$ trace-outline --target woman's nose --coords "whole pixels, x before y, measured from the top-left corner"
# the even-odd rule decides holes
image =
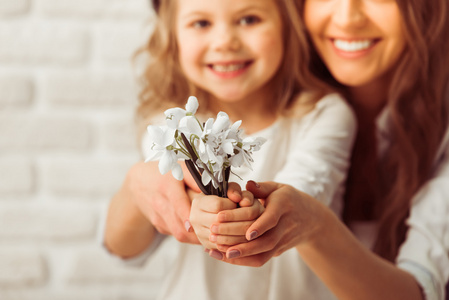
[[[334,7],[332,21],[338,26],[344,28],[349,28],[353,27],[355,28],[364,26],[367,19],[364,11],[363,4],[361,0],[335,0],[335,5]]]
[[[212,40],[211,44],[213,49],[217,51],[236,51],[240,49],[241,45],[241,41],[237,29],[232,26],[220,26],[213,32],[211,36]]]

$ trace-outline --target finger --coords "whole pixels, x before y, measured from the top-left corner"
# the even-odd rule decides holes
[[[169,201],[170,205],[174,210],[174,216],[180,226],[186,228],[185,224],[189,219],[190,212],[191,206],[191,201],[183,183],[171,177],[167,177],[163,182],[161,188],[165,192],[166,196]]]
[[[249,207],[253,205],[254,203],[254,197],[252,193],[248,191],[243,191],[242,194],[242,199],[239,203],[240,206],[243,207]]]
[[[205,197],[203,196],[204,197],[199,197],[194,199],[192,203],[192,207],[190,216],[189,218],[192,225],[195,229],[196,233],[197,232],[199,227],[202,227],[207,228],[207,231],[213,222],[214,224],[217,220],[217,215],[204,210],[204,204],[207,204],[207,200],[205,201]]]
[[[184,181],[185,186],[194,191],[198,193],[202,192],[201,191],[190,172],[189,171],[185,164],[185,162],[182,162],[181,165],[184,177],[183,181]]]
[[[232,201],[236,203],[239,203],[242,199],[242,193],[240,185],[234,182],[230,182],[228,188],[227,197]]]
[[[252,241],[233,246],[227,249],[227,255],[232,258],[239,257],[243,257],[255,255],[260,254],[266,252],[270,252],[272,256],[276,250],[275,247],[279,242],[281,234],[276,230],[272,230],[259,237],[259,238]],[[238,256],[236,255],[237,251],[239,254]]]
[[[209,236],[209,240],[214,243],[216,244],[232,246],[233,245],[241,244],[242,243],[247,242],[245,237],[244,235],[236,236],[218,235],[212,234]]]
[[[223,253],[217,250],[212,249],[212,250],[209,251],[209,256],[215,259],[219,260],[223,260],[225,256],[224,255]]]
[[[273,257],[273,251],[270,251],[250,256],[242,257],[238,256],[239,254],[237,251],[236,252],[226,253],[226,255],[222,260],[225,262],[236,265],[244,266],[257,267],[261,267]]]
[[[220,223],[228,222],[232,222],[249,221],[254,220],[260,216],[261,214],[261,209],[263,209],[262,205],[258,204],[260,205],[248,207],[243,207],[230,210],[227,210],[219,212],[217,218]]]
[[[273,202],[272,205],[268,205],[263,213],[253,223],[248,229],[246,233],[246,238],[247,236],[248,241],[255,239],[270,230],[276,227],[282,215],[275,202]]]
[[[193,206],[193,202],[195,202],[198,208],[203,211],[216,214],[221,211],[226,210],[230,210],[236,208],[236,203],[235,203],[227,198],[224,198],[216,196],[206,196],[202,194],[200,194],[193,200],[192,204]]]
[[[259,182],[257,183],[253,181],[248,181],[246,187],[246,189],[254,195],[254,197],[259,198],[266,198],[272,193],[278,189],[283,185],[278,183],[272,182]]]
[[[211,233],[218,235],[240,235],[245,236],[247,229],[252,225],[253,221],[247,221],[243,222],[239,222],[221,223],[213,224],[210,229]]]

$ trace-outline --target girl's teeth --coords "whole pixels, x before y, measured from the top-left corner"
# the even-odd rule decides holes
[[[341,40],[336,40],[338,39],[334,40],[334,44],[337,49],[348,52],[352,52],[364,50],[368,48],[372,45],[372,41],[370,40],[349,41]]]
[[[246,65],[244,64],[231,64],[227,65],[212,65],[212,69],[215,71],[220,72],[229,72],[236,71],[243,68]]]

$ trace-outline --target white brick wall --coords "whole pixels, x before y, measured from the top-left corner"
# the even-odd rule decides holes
[[[5,300],[103,300],[126,299],[133,300],[154,299],[159,273],[165,262],[153,262],[145,269],[125,268],[104,255],[96,239],[100,217],[110,198],[120,185],[127,169],[139,158],[133,124],[133,113],[137,100],[137,91],[131,63],[132,54],[145,39],[152,16],[148,0],[0,0],[0,299]]]

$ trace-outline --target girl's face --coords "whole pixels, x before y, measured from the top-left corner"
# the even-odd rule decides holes
[[[188,79],[197,86],[208,92],[221,101],[236,102],[256,96],[261,92],[280,67],[283,56],[282,22],[275,0],[177,0],[176,37],[179,50],[179,59],[182,70]]]
[[[307,29],[320,56],[336,80],[345,85],[353,87],[358,87],[378,82],[385,83],[388,71],[396,64],[406,45],[405,34],[403,28],[403,20],[397,4],[395,0],[305,0],[304,17]]]

